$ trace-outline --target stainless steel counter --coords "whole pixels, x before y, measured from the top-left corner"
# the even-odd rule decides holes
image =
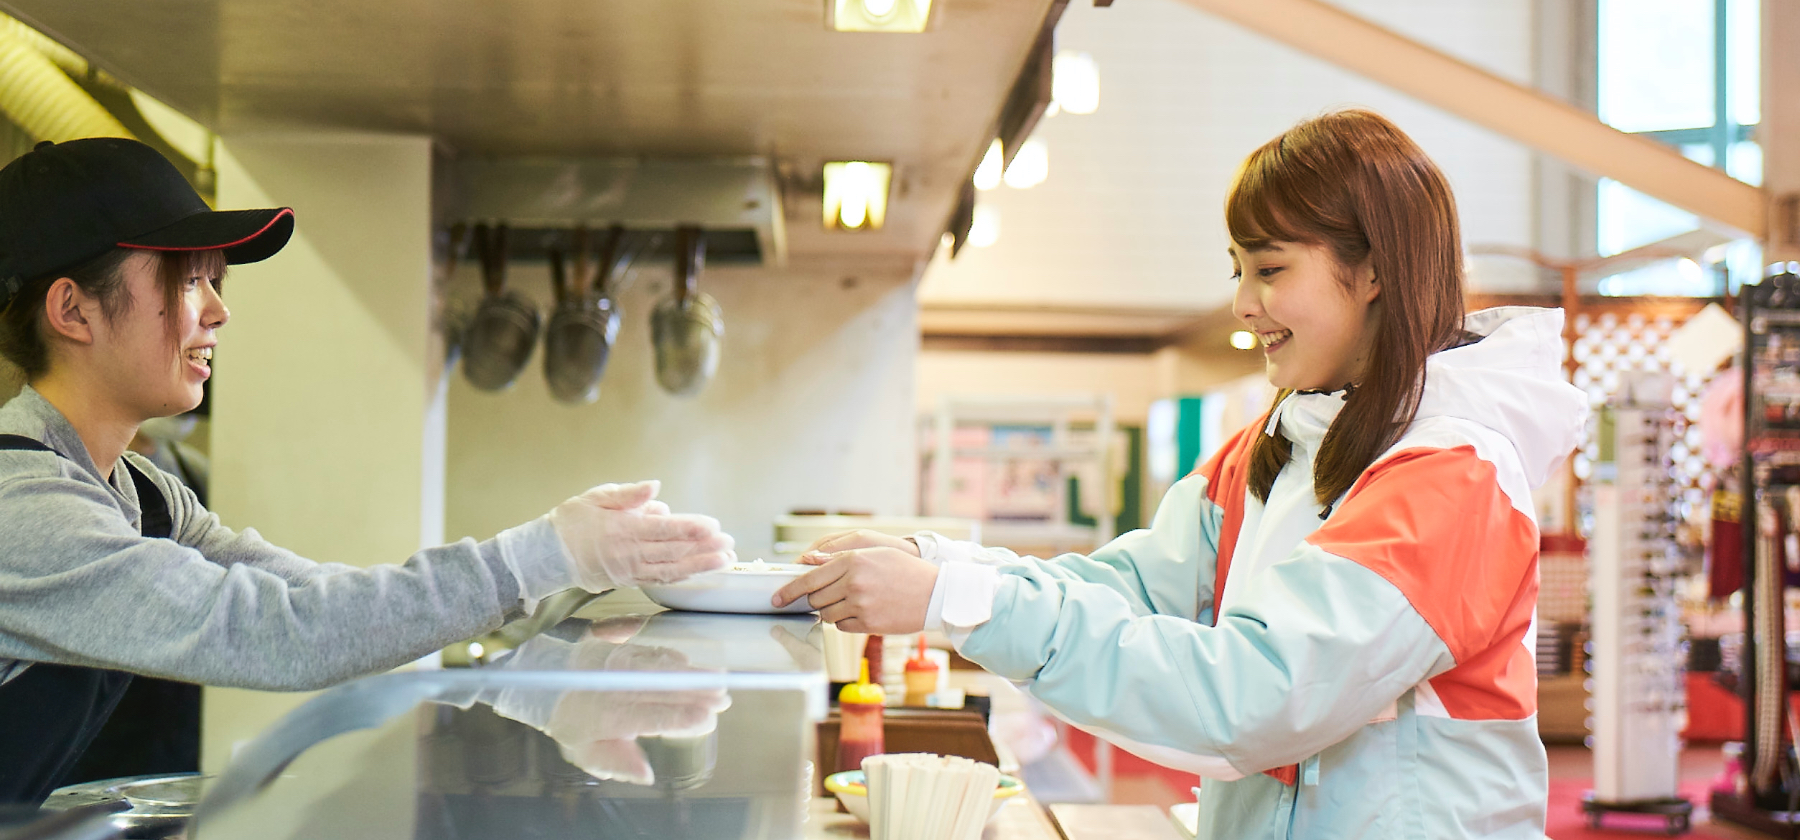
[[[189,834],[204,840],[223,838],[468,838],[795,838],[803,836],[810,796],[814,722],[826,714],[826,686],[815,616],[738,616],[664,612],[634,590],[620,590],[584,603],[565,620],[554,614],[512,627],[488,640],[488,645],[517,643],[517,649],[480,667],[396,672],[356,681],[317,696],[245,748],[207,789]]]

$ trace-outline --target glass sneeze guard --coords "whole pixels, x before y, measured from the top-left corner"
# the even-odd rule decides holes
[[[227,838],[453,838],[472,840],[526,837],[785,838],[800,836],[812,785],[813,723],[826,715],[827,691],[816,617],[717,615],[660,611],[634,591],[623,591],[598,599],[487,667],[394,672],[354,681],[314,697],[241,750],[223,773],[208,784],[188,833],[204,840]]]

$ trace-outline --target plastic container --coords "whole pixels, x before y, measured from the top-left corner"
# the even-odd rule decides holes
[[[938,665],[927,656],[926,641],[923,634],[920,633],[914,655],[907,660],[904,667],[905,691],[904,705],[917,707],[930,705],[929,697],[937,691],[939,676]]]

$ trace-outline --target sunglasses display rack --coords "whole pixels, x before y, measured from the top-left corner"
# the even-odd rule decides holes
[[[1744,327],[1744,453],[1739,473],[1745,502],[1741,517],[1747,565],[1742,600],[1746,630],[1739,654],[1746,711],[1745,741],[1742,754],[1743,780],[1736,791],[1714,791],[1710,801],[1714,816],[1777,837],[1800,838],[1800,765],[1794,750],[1796,722],[1789,709],[1785,615],[1786,573],[1782,549],[1800,522],[1800,276],[1800,263],[1773,264],[1760,284],[1743,287],[1738,316]]]
[[[1591,740],[1595,764],[1595,786],[1583,802],[1590,825],[1599,828],[1604,814],[1625,812],[1663,816],[1671,832],[1687,830],[1692,804],[1678,795],[1680,733],[1686,722],[1685,677],[1681,654],[1682,626],[1675,585],[1683,558],[1675,539],[1677,488],[1670,453],[1676,440],[1675,417],[1669,403],[1672,381],[1664,375],[1637,374],[1622,385],[1618,396],[1599,411],[1600,456],[1592,479],[1594,530],[1589,542],[1593,606],[1590,669],[1592,679]]]

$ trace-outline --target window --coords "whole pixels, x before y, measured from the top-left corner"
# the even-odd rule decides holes
[[[1760,116],[1760,0],[1598,0],[1598,108],[1600,119],[1621,130],[1647,136],[1678,148],[1685,156],[1751,184],[1761,184],[1762,152],[1752,137]],[[1697,228],[1698,218],[1609,179],[1602,179],[1598,193],[1597,246],[1601,255],[1611,255]],[[1668,295],[1711,296],[1721,293],[1721,279],[1731,288],[1757,277],[1761,255],[1755,241],[1744,241],[1720,250],[1719,268],[1698,272],[1670,261],[1603,278],[1598,291],[1605,295]]]

